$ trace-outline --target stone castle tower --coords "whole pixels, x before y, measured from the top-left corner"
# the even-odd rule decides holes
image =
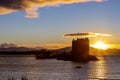
[[[89,57],[89,39],[87,38],[83,39],[79,39],[75,40],[73,38],[72,45],[72,57],[74,61],[78,61],[85,60]]]

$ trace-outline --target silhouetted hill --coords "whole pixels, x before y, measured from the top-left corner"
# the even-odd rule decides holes
[[[63,51],[68,52],[72,51],[72,47],[68,46],[70,47],[66,47],[59,49],[58,50],[58,51],[63,52]],[[99,51],[97,50],[104,51],[99,49],[98,49],[90,47],[90,51]]]
[[[57,51],[62,52],[66,51],[64,52],[70,52],[72,49],[72,47],[66,47],[58,49],[57,50]]]
[[[41,47],[34,48],[20,47],[9,47],[7,48],[0,48],[0,51],[4,52],[5,51],[9,52],[14,51],[20,52],[33,51],[40,51],[42,49],[49,50]],[[112,49],[104,50],[98,49],[91,47],[90,48],[90,54],[96,54],[94,55],[99,54],[120,54],[120,49]],[[71,52],[72,51],[72,47],[70,46],[68,47],[66,47],[52,51],[54,53],[58,52],[56,53],[63,52],[65,51],[66,52]]]
[[[96,49],[97,48],[90,47],[90,54],[100,54],[98,53],[103,54],[120,54],[120,49],[110,49],[106,50]],[[67,47],[59,49],[56,51],[63,52],[65,52],[63,51],[68,52],[72,51],[72,47]]]

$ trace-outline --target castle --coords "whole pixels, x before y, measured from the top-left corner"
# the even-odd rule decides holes
[[[65,51],[62,53],[55,52],[55,55],[54,52],[48,51],[41,51],[41,53],[37,54],[36,57],[38,59],[49,59],[56,58],[58,60],[65,60],[79,62],[84,62],[92,60],[99,60],[94,56],[89,54],[89,42],[90,42],[88,38],[83,38],[85,39],[75,39],[77,40],[73,39],[72,44],[72,51],[70,52],[65,52]],[[57,53],[59,54],[56,54]]]
[[[78,40],[73,39],[72,44],[72,53],[71,53],[73,61],[86,61],[95,59],[95,56],[90,55],[89,52],[89,39],[87,38],[83,39],[76,39]]]

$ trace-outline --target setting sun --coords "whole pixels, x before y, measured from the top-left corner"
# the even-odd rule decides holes
[[[110,46],[110,45],[103,43],[105,42],[99,41],[94,44],[90,46],[92,46],[92,47],[104,50],[108,49]]]

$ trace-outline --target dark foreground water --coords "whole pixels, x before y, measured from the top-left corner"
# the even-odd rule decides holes
[[[97,61],[93,61],[86,63],[77,63],[69,61],[65,61],[52,59],[44,60],[38,60],[33,56],[16,56],[12,55],[14,56],[0,56],[0,80],[7,80],[13,77],[14,77],[15,80],[21,80],[21,77],[27,77],[28,79],[29,80],[120,80],[120,56],[118,55],[110,56],[101,56],[97,57],[101,60]],[[77,66],[82,66],[82,68],[74,68]]]

